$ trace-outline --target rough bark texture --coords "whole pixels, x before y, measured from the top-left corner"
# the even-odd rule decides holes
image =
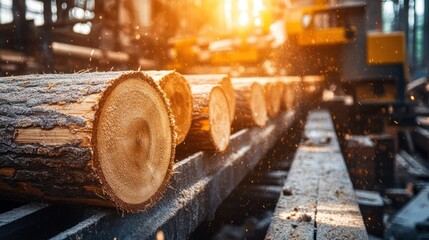
[[[237,131],[241,129],[253,126],[264,126],[267,120],[268,120],[265,100],[263,88],[259,83],[255,82],[248,81],[248,82],[233,81],[235,93],[236,93],[236,111],[235,116],[232,127],[233,131]]]
[[[161,196],[171,175],[175,144],[174,124],[167,101],[159,86],[145,74],[137,72],[111,72],[103,73],[66,74],[56,75],[34,75],[4,78],[0,79],[0,196],[4,198],[26,200],[44,200],[104,206],[115,206],[124,211],[136,211],[144,209],[152,204]],[[166,126],[171,134],[171,151],[170,162],[161,186],[156,194],[149,196],[147,201],[141,203],[131,204],[123,201],[113,192],[106,179],[97,159],[96,138],[98,115],[103,104],[108,99],[110,91],[131,78],[140,79],[149,84],[164,102],[170,125]]]
[[[226,150],[229,143],[230,129],[230,122],[228,111],[228,102],[223,89],[219,86],[210,85],[191,85],[191,89],[193,94],[193,118],[190,130],[183,144],[180,146],[179,151],[186,152],[194,152],[199,150],[222,151]]]
[[[267,112],[270,117],[275,117],[280,111],[281,104],[282,98],[282,92],[283,88],[281,83],[278,78],[272,77],[243,77],[241,78],[233,78],[234,85],[241,82],[256,82],[264,86],[264,92],[266,103]]]
[[[265,79],[260,82],[265,82],[264,86],[266,99],[267,109],[268,114],[271,118],[275,117],[279,113],[281,108],[282,94],[283,89],[282,84],[281,84],[274,79]]]
[[[190,128],[192,120],[192,93],[189,85],[187,81],[183,76],[178,73],[174,71],[145,71],[145,73],[152,77],[156,81],[159,83],[161,88],[165,93],[170,102],[172,111],[175,121],[176,130],[177,136],[177,144],[183,142]]]
[[[185,77],[191,84],[198,85],[202,84],[205,85],[220,85],[223,89],[227,98],[229,106],[229,113],[231,121],[233,121],[235,115],[236,107],[236,96],[234,90],[234,88],[231,82],[231,80],[227,75],[219,74],[208,74],[206,75],[185,75]]]
[[[290,110],[290,109],[294,108],[296,93],[296,89],[301,79],[300,77],[296,76],[282,76],[284,77],[279,77],[279,82],[283,83],[282,104],[282,109],[285,110]]]

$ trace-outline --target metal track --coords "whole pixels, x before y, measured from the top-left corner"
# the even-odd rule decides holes
[[[175,164],[173,178],[170,186],[159,203],[144,213],[124,214],[109,210],[98,210],[77,208],[64,210],[68,215],[63,215],[65,220],[69,214],[76,221],[63,225],[60,231],[47,234],[37,230],[37,226],[41,225],[47,214],[61,213],[63,208],[42,204],[29,204],[0,214],[0,239],[6,239],[17,236],[24,232],[33,239],[49,237],[53,239],[154,239],[157,232],[161,232],[166,239],[186,239],[193,230],[204,220],[214,215],[216,209],[219,205],[266,154],[274,145],[289,127],[297,116],[295,110],[280,114],[277,118],[271,120],[264,128],[252,128],[243,130],[234,134],[231,139],[231,145],[224,154],[217,153],[199,152]],[[33,234],[28,231],[36,229]],[[50,228],[49,224],[44,228]]]

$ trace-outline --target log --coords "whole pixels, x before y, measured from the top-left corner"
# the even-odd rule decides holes
[[[229,144],[231,130],[230,126],[231,122],[229,118],[228,110],[229,107],[225,92],[222,87],[210,85],[191,85],[191,90],[193,94],[193,118],[190,130],[184,142],[180,148],[180,151],[187,152],[202,150],[215,151],[222,152],[226,150]]]
[[[266,105],[268,116],[274,118],[272,117],[278,116],[277,115],[280,111],[282,96],[282,92],[283,88],[282,84],[274,77],[247,77],[245,78],[234,78],[234,82],[257,82],[263,86]]]
[[[188,81],[190,83],[194,85],[202,84],[207,85],[207,84],[214,85],[220,85],[223,89],[226,95],[229,105],[229,110],[230,120],[233,122],[236,109],[236,97],[233,86],[230,79],[227,75],[219,74],[208,74],[206,75],[186,75],[185,77]]]
[[[122,52],[111,51],[105,50],[89,47],[80,46],[72,44],[63,43],[57,42],[53,42],[52,45],[53,54],[65,57],[75,57],[94,60],[98,60],[109,61],[119,63],[124,63],[129,62],[131,58],[129,54]],[[142,58],[138,58],[138,62],[141,68],[146,69],[153,69],[157,67],[157,63],[154,60]]]
[[[288,110],[292,109],[294,107],[295,95],[294,84],[292,83],[285,83],[283,87],[282,104],[282,109],[287,111]]]
[[[267,106],[267,112],[269,116],[269,117],[273,118],[278,115],[281,109],[281,105],[283,88],[283,84],[282,84],[274,79],[267,79],[266,78],[264,87]]]
[[[145,71],[144,73],[148,74],[152,78],[159,83],[161,88],[165,93],[170,102],[171,109],[175,120],[175,124],[177,137],[177,144],[183,142],[190,128],[192,120],[192,94],[190,86],[184,77],[178,73],[174,71]]]
[[[236,111],[235,116],[232,127],[234,131],[253,126],[257,126],[261,127],[265,125],[268,119],[263,86],[256,82],[247,81],[243,81],[243,79],[231,79],[234,86],[236,97]]]
[[[174,122],[168,101],[157,83],[147,75],[140,72],[110,72],[104,73],[63,74],[59,75],[33,75],[3,78],[0,81],[0,197],[21,200],[44,200],[110,207],[116,207],[123,211],[134,212],[143,210],[152,205],[161,197],[171,176],[175,150],[175,141]]]
[[[299,84],[301,80],[302,79],[298,76],[282,76],[278,78],[279,81],[283,83],[283,88],[282,101],[281,106],[283,110],[289,110],[293,108],[295,100],[297,84]]]
[[[80,46],[69,44],[57,42],[52,42],[52,49],[55,54],[61,55],[69,57],[76,57],[99,60],[104,60],[116,62],[127,62],[130,60],[130,56],[126,53],[123,52],[105,51],[88,47]]]

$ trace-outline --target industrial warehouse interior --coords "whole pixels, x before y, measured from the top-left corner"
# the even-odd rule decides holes
[[[420,0],[22,0],[0,0],[0,239],[156,239],[224,240],[333,239],[429,239],[429,1]]]

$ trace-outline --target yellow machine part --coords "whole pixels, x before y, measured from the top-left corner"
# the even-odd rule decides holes
[[[324,45],[335,44],[344,44],[350,41],[346,37],[346,31],[344,27],[327,28],[314,28],[311,23],[308,27],[304,27],[304,19],[307,15],[311,21],[314,21],[314,17],[316,13],[324,10],[329,9],[329,5],[323,0],[317,2],[319,3],[312,6],[299,8],[290,9],[286,15],[286,31],[289,37],[294,36],[298,39],[298,44],[302,46]]]
[[[303,46],[319,45],[338,44],[344,44],[348,42],[349,41],[346,37],[345,28],[328,28],[326,29],[322,29],[306,30],[302,32],[298,35],[298,43]]]
[[[392,64],[401,64],[405,63],[405,37],[403,32],[381,33],[383,32],[369,32],[367,35],[367,64],[371,65]]]
[[[301,10],[295,10],[293,11],[289,11],[286,15],[286,32],[288,35],[292,35],[297,34],[303,31],[302,21],[303,11]]]
[[[251,48],[247,48],[243,49],[240,49],[228,51],[221,51],[213,53],[211,57],[211,63],[214,64],[218,64],[239,63],[245,63],[254,62],[258,60],[259,55],[257,49]]]
[[[197,41],[197,38],[193,38],[192,37],[188,38],[176,39],[173,41],[174,49],[174,56],[172,56],[174,60],[173,62],[169,64],[168,68],[171,69],[180,69],[186,65],[191,64],[195,62],[197,58],[197,56],[194,50],[194,47]]]

